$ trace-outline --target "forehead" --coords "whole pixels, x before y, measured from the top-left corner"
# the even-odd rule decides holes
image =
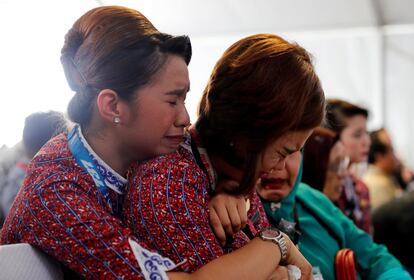
[[[157,88],[166,87],[171,87],[182,88],[189,89],[189,79],[188,68],[183,58],[177,55],[166,55],[165,62],[154,76],[149,86],[152,87],[159,87]]]
[[[285,147],[291,149],[297,149],[301,148],[301,147],[312,132],[311,128],[310,130],[298,131],[292,131],[285,133],[285,134],[269,143],[268,147],[271,148],[276,148]]]
[[[354,115],[356,116],[348,117],[345,119],[346,125],[346,127],[362,127],[366,126],[367,120],[367,118],[363,115]]]
[[[168,80],[172,78],[174,78],[175,82],[180,82],[184,84],[188,84],[188,67],[183,58],[177,55],[167,55],[165,61],[163,65],[156,75],[156,80],[159,79],[164,79]]]

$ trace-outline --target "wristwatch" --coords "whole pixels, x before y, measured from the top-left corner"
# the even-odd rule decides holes
[[[270,228],[266,228],[262,230],[258,233],[258,235],[262,240],[266,241],[270,241],[274,243],[279,246],[281,254],[281,261],[285,263],[287,256],[288,252],[288,248],[287,243],[284,236],[281,231],[275,228],[271,227]]]

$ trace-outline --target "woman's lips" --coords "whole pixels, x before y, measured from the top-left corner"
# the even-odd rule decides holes
[[[183,142],[183,135],[175,135],[173,136],[165,136],[165,137],[169,142],[173,144],[178,145],[182,142]]]
[[[261,178],[261,184],[264,189],[279,189],[283,187],[287,182],[287,180],[285,179],[273,179]]]

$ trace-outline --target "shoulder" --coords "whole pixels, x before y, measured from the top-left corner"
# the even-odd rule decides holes
[[[62,181],[69,183],[77,183],[85,179],[89,182],[91,179],[84,169],[81,168],[77,163],[69,149],[66,135],[60,134],[52,139],[42,147],[42,148],[35,156],[27,167],[27,175],[24,183],[24,187],[43,187]]]
[[[34,169],[41,168],[46,165],[49,168],[56,168],[61,165],[68,164],[68,161],[73,161],[74,159],[72,154],[69,149],[67,138],[66,134],[60,134],[47,142],[39,151],[33,158],[28,167],[28,171],[32,171]]]
[[[147,176],[159,176],[163,177],[169,175],[183,175],[184,173],[188,176],[201,177],[206,178],[206,175],[201,169],[196,162],[192,153],[183,147],[179,147],[177,151],[173,153],[157,157],[153,159],[140,163],[136,163],[132,165],[128,173],[131,180],[133,181],[139,178]]]
[[[302,203],[306,204],[307,208],[318,209],[319,209],[324,212],[326,211],[329,212],[333,211],[337,208],[329,198],[327,197],[321,192],[315,189],[304,183],[300,183],[298,187],[297,195],[296,196]]]
[[[302,198],[307,199],[317,200],[323,202],[329,201],[329,199],[321,192],[315,189],[304,183],[300,183],[298,187],[297,196],[298,196]]]
[[[178,152],[158,157],[143,163],[134,165],[130,170],[128,176],[129,185],[128,189],[127,200],[133,204],[142,201],[157,201],[157,203],[166,202],[168,205],[169,201],[175,200],[174,205],[185,203],[189,203],[190,200],[203,204],[207,202],[208,196],[207,192],[208,186],[208,180],[206,174],[200,169],[190,153],[182,147]]]

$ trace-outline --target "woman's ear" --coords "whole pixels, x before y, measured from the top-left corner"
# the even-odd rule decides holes
[[[110,89],[103,89],[98,93],[97,100],[97,106],[100,116],[105,122],[110,123],[118,124],[122,123],[123,109],[124,105],[120,98],[116,92]]]

